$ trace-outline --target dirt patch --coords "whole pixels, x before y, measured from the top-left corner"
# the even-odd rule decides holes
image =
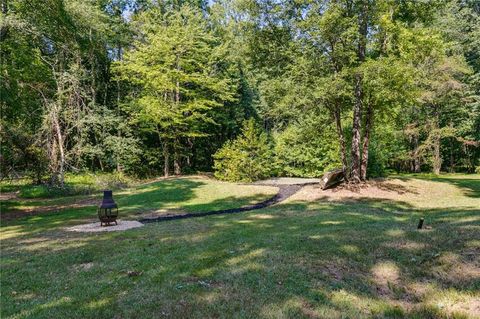
[[[470,300],[465,301],[461,302],[457,302],[449,307],[448,310],[449,313],[453,314],[457,313],[470,315],[474,318],[479,318],[480,316],[480,299],[471,298]]]
[[[319,185],[307,185],[301,190],[289,199],[289,201],[299,201],[322,202],[328,201],[345,202],[378,200],[385,201],[394,201],[419,208],[439,208],[478,207],[480,204],[480,198],[470,195],[469,191],[463,187],[451,182],[447,179],[439,181],[437,180],[428,180],[417,178],[390,178],[386,179],[374,179],[359,185],[341,185],[333,189],[322,190]]]
[[[308,200],[313,201],[321,198],[325,198],[333,200],[356,199],[363,198],[392,199],[397,199],[407,194],[411,196],[419,195],[419,189],[415,186],[398,179],[387,180],[381,179],[376,180],[372,180],[362,184],[354,185],[344,184],[332,189],[322,190],[319,185],[310,185],[305,187],[291,198],[291,200]]]
[[[3,192],[1,193],[0,194],[0,201],[2,201],[13,200],[18,199],[18,192]]]
[[[469,207],[478,206],[479,200],[476,198],[465,197],[462,189],[453,184],[442,182],[418,179],[406,179],[392,178],[390,179],[375,179],[359,185],[341,185],[335,189],[322,190],[319,185],[307,185],[288,200],[290,201],[327,202],[347,202],[371,200],[382,201],[392,201],[399,202],[419,208],[440,208],[458,207],[462,206]]]
[[[453,284],[475,282],[480,280],[480,260],[477,255],[479,254],[463,256],[462,255],[450,252],[446,252],[439,256],[435,261],[436,265],[432,268],[433,275],[440,280],[446,283]]]

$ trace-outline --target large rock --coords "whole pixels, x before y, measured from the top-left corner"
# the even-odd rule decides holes
[[[322,190],[332,187],[340,183],[344,180],[344,174],[342,170],[343,169],[335,169],[324,174],[322,178],[320,183]]]

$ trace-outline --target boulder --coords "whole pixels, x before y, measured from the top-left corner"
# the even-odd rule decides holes
[[[335,169],[324,174],[322,178],[320,183],[322,190],[324,190],[336,185],[340,183],[344,180],[344,174],[342,169]]]

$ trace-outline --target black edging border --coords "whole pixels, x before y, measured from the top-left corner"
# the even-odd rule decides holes
[[[293,195],[298,191],[305,185],[319,184],[317,183],[305,183],[303,184],[286,184],[288,185],[263,184],[261,185],[267,186],[271,186],[278,187],[279,189],[278,193],[274,196],[266,200],[259,203],[238,208],[220,210],[196,213],[188,213],[176,215],[168,215],[151,218],[143,218],[138,221],[144,224],[166,221],[208,216],[213,215],[217,215],[237,213],[250,211],[265,208],[281,202]]]

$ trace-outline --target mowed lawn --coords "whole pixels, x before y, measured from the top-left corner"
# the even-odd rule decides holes
[[[275,195],[279,189],[272,187],[221,182],[206,177],[194,176],[186,178],[171,178],[142,184],[122,190],[114,190],[114,198],[121,210],[121,218],[140,217],[148,217],[168,214],[204,212],[215,210],[234,208],[263,201]],[[16,217],[36,215],[35,221],[43,221],[44,212],[62,212],[62,221],[71,222],[71,218],[80,218],[89,217],[96,218],[96,211],[94,207],[101,202],[102,192],[99,190],[90,195],[83,195],[48,198],[11,198],[2,202],[2,216],[9,221],[13,213]],[[20,191],[20,196],[24,193],[30,194],[32,187],[26,191]]]
[[[480,175],[446,175],[441,177],[419,176],[401,176],[376,183],[355,192],[322,191],[315,187],[306,187],[287,201],[269,208],[245,213],[204,217],[149,224],[141,228],[120,232],[89,234],[66,232],[64,226],[85,222],[96,215],[93,207],[73,208],[1,223],[1,318],[454,318],[480,318]],[[240,185],[221,183],[206,194],[207,185],[218,182],[194,178],[163,181],[170,184],[150,184],[118,193],[118,201],[131,219],[135,218],[138,211],[167,210],[191,211],[242,205],[271,195],[272,189],[237,192]],[[416,227],[419,217],[425,217],[426,229],[418,231]]]

